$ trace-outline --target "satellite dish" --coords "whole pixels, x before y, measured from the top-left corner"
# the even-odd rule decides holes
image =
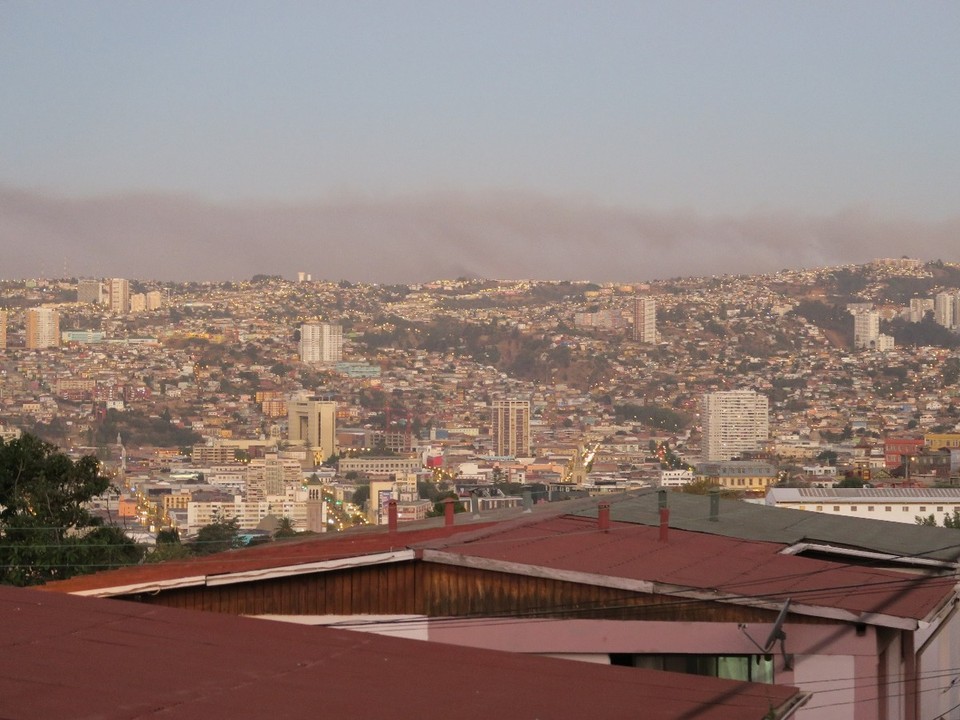
[[[781,641],[785,640],[785,634],[782,629],[784,623],[787,615],[791,600],[788,598],[785,602],[766,641],[763,646],[765,653],[769,653],[778,638]]]
[[[750,641],[763,653],[768,661],[771,657],[771,651],[778,640],[780,641],[780,648],[785,670],[791,670],[793,667],[793,655],[786,653],[785,648],[786,635],[783,629],[783,625],[786,619],[790,605],[789,597],[785,602],[765,642],[762,646],[753,639],[747,632],[747,628],[746,624],[740,624],[739,628]]]

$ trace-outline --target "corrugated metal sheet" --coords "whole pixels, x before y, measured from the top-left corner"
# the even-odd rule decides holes
[[[579,663],[267,621],[0,587],[0,716],[8,720],[101,718],[107,720],[172,717],[187,720],[219,719],[348,717],[357,720],[390,717],[450,717],[485,720],[491,717],[568,719],[641,717],[647,720],[761,720],[771,710],[799,697],[796,688],[725,681],[712,678]]]
[[[806,541],[870,550],[892,554],[914,556],[955,562],[960,560],[960,537],[955,530],[860,518],[844,518],[812,512],[772,507],[733,500],[720,500],[720,513],[717,521],[710,521],[710,497],[668,492],[671,527],[723,536],[791,544]],[[659,525],[657,490],[645,490],[610,497],[612,519],[631,523]],[[570,510],[570,514],[597,517],[596,502]]]
[[[412,529],[390,534],[385,527],[366,532],[321,535],[283,541],[186,560],[134,566],[72,578],[68,580],[50,583],[44,588],[63,592],[76,593],[102,588],[172,580],[179,578],[216,576],[312,563],[400,550],[426,541],[445,538],[455,534],[473,532],[489,524],[482,523],[422,529]]]
[[[667,542],[658,542],[659,528],[616,522],[607,533],[598,530],[594,518],[565,516],[532,523],[505,531],[491,530],[486,537],[463,543],[453,538],[443,547],[444,553],[598,576],[659,583],[756,598],[780,600],[791,598],[798,603],[859,613],[881,613],[901,618],[922,619],[937,608],[954,591],[955,577],[932,577],[863,567],[781,553],[784,545],[671,529]]]

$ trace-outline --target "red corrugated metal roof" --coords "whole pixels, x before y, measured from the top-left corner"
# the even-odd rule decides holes
[[[316,718],[451,717],[482,720],[492,717],[565,719],[642,717],[648,720],[762,720],[770,710],[799,697],[796,688],[725,681],[712,678],[588,664],[320,628],[297,626],[232,616],[0,587],[0,717],[7,719],[141,718],[174,717],[184,720],[219,718]]]
[[[790,598],[796,603],[860,613],[875,613],[920,620],[936,609],[953,590],[954,580],[871,568],[781,553],[783,544],[671,529],[667,543],[658,542],[659,527],[614,521],[609,532],[599,532],[595,519],[564,515],[545,518],[529,517],[502,523],[473,524],[405,531],[391,535],[383,531],[318,537],[272,544],[184,561],[132,567],[51,583],[45,588],[63,592],[81,592],[197,576],[212,577],[420,547],[438,548],[447,553],[604,577],[653,582],[774,601]]]
[[[430,545],[446,553],[613,578],[647,581],[754,598],[781,600],[792,598],[795,603],[848,610],[857,613],[880,613],[902,618],[922,619],[938,607],[953,590],[956,578],[924,576],[780,553],[786,545],[670,529],[667,542],[660,542],[658,527],[618,522],[611,523],[610,532],[597,530],[597,520],[566,515],[503,529],[492,528],[473,540],[462,541],[455,537]]]
[[[193,576],[212,576],[282,567],[401,550],[420,543],[449,537],[459,533],[473,532],[490,524],[474,524],[401,531],[390,535],[385,528],[362,532],[338,534],[326,534],[300,539],[294,539],[179,561],[133,566],[81,576],[47,584],[45,589],[72,593],[104,588],[164,581]]]

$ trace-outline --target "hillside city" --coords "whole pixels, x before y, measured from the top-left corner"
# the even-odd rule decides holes
[[[769,275],[681,278],[625,285],[564,282],[458,279],[407,286],[315,281],[304,271],[294,280],[262,275],[245,282],[174,283],[118,279],[5,281],[1,286],[0,426],[7,439],[29,431],[75,455],[95,454],[115,480],[98,508],[147,545],[166,527],[188,537],[216,519],[236,518],[242,531],[262,531],[282,517],[296,531],[336,531],[362,523],[385,523],[385,499],[398,499],[401,521],[425,518],[446,495],[469,507],[480,496],[489,507],[521,504],[525,487],[533,503],[659,485],[698,490],[714,484],[740,497],[761,501],[769,489],[848,485],[932,487],[955,484],[960,463],[960,266],[898,257],[857,266],[783,271]],[[733,435],[710,439],[704,402],[737,397]],[[297,413],[319,412],[319,428],[300,428]],[[757,411],[746,423],[744,401]]]

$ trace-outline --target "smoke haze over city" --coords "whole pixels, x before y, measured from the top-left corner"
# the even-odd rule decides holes
[[[691,210],[668,212],[630,210],[589,201],[529,195],[427,195],[378,199],[343,196],[323,202],[225,204],[174,195],[145,194],[72,199],[0,187],[0,236],[17,240],[18,251],[4,260],[3,277],[113,275],[176,280],[246,279],[260,272],[291,277],[300,269],[326,279],[392,283],[425,281],[442,277],[474,277],[634,281],[678,276],[770,272],[778,269],[859,263],[875,257],[910,254],[956,261],[960,221],[891,220],[857,209],[821,216],[782,212],[754,213],[737,216],[704,216]]]
[[[195,3],[7,3],[0,5],[0,61],[5,69],[0,114],[0,237],[7,252],[0,276],[112,275],[173,279],[241,279],[259,272],[394,283],[457,276],[642,280],[690,274],[743,273],[869,260],[886,255],[957,261],[959,156],[955,119],[960,111],[960,6],[853,1],[839,5],[748,3],[510,3],[320,4],[210,1]]]

